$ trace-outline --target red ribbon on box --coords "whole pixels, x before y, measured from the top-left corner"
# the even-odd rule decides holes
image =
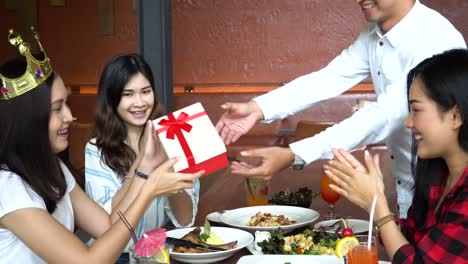
[[[173,113],[168,114],[167,117],[169,119],[163,119],[158,122],[158,124],[163,127],[157,130],[158,134],[167,130],[166,138],[171,139],[177,138],[179,142],[186,157],[189,167],[196,165],[192,152],[183,134],[183,130],[189,133],[193,127],[187,122],[193,119],[197,118],[206,114],[205,112],[201,112],[197,114],[190,116],[186,112],[181,112],[177,118],[174,117]]]

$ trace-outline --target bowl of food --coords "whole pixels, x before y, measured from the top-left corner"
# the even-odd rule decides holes
[[[270,200],[268,202],[271,204],[279,205],[296,206],[305,208],[309,208],[313,199],[314,199],[320,194],[317,192],[315,192],[310,189],[306,187],[297,189],[299,190],[295,192],[281,191],[272,195]]]

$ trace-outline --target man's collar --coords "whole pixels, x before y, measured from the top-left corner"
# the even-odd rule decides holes
[[[419,0],[416,0],[413,6],[407,14],[393,27],[388,32],[384,34],[378,26],[377,24],[373,24],[369,31],[369,35],[376,33],[380,38],[385,36],[393,47],[398,46],[400,42],[404,40],[407,36],[407,31],[412,30],[412,27],[408,25],[412,24],[418,10],[421,9],[422,5]]]

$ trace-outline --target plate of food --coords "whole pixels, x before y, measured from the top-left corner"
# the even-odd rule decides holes
[[[296,264],[308,263],[311,264],[342,264],[344,260],[336,255],[336,248],[342,238],[340,234],[327,232],[313,229],[306,229],[300,233],[292,235],[283,235],[281,231],[270,233],[262,231],[256,231],[255,236],[255,241],[246,248],[252,253],[252,256],[247,256],[240,259],[238,264],[256,264],[260,263],[277,264],[283,264],[288,262]],[[379,264],[386,264],[390,262],[379,261]]]
[[[329,232],[334,233],[338,232],[339,233],[345,228],[350,228],[353,232],[355,234],[363,233],[368,232],[369,224],[370,223],[366,220],[354,219],[335,219],[331,220],[328,220],[319,222],[314,225],[314,228],[320,230]]]
[[[317,255],[315,256],[311,255],[307,256],[299,255],[266,255],[262,256],[256,255],[247,255],[249,256],[244,256],[240,258],[237,264],[283,264],[287,263],[296,264],[343,264],[343,259],[335,256],[327,256]]]
[[[254,255],[272,254],[275,255],[324,255],[335,256],[335,247],[341,237],[339,234],[331,233],[311,229],[307,229],[302,232],[297,234],[287,236],[281,231],[274,232],[265,236],[263,231],[255,231],[255,240],[253,244],[248,245],[247,249]]]
[[[221,261],[231,256],[238,251],[252,243],[254,237],[250,233],[242,230],[226,227],[210,227],[210,235],[205,237],[205,227],[191,227],[189,228],[183,228],[167,231],[167,237],[178,238],[198,244],[206,246],[213,246],[225,249],[221,251],[215,251],[199,248],[192,248],[180,246],[168,246],[170,257],[181,262],[192,263],[213,263]]]
[[[220,215],[219,219],[223,223],[230,226],[252,232],[259,231],[274,231],[280,229],[285,233],[301,227],[307,226],[319,218],[320,214],[312,209],[290,206],[265,205],[267,206],[260,206],[246,207],[227,211]]]
[[[237,264],[283,264],[287,263],[296,264],[344,264],[343,259],[334,256],[308,255],[310,256],[294,255],[266,255],[262,256],[256,255],[247,255],[249,256],[244,256],[240,258]],[[378,264],[390,264],[390,262],[384,261],[379,261]]]

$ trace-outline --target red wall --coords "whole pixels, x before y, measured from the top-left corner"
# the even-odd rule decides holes
[[[202,1],[181,1],[173,1],[173,32],[174,78],[177,82],[188,83],[256,83],[284,82],[298,75],[320,68],[356,38],[359,32],[366,24],[356,2],[347,0],[320,1],[300,0],[289,1],[279,0],[227,1],[208,0]]]
[[[349,46],[367,24],[356,1],[344,0],[232,0],[228,1],[210,0],[191,1],[187,0],[175,0],[173,4],[173,33],[174,79],[176,83],[272,83],[286,82],[300,75],[319,69],[324,66],[344,48]],[[421,2],[439,10],[455,24],[468,41],[468,0],[430,0]]]
[[[65,0],[66,7],[52,7],[44,0],[40,0],[38,19],[40,27],[41,36],[44,40],[48,54],[52,58],[54,67],[60,72],[66,83],[71,84],[96,84],[104,64],[113,56],[118,53],[129,52],[137,52],[138,46],[136,11],[132,9],[132,0],[114,0],[115,11],[114,22],[114,36],[104,36],[99,31],[98,1],[94,0]]]
[[[19,23],[18,17],[15,12],[9,11],[5,9],[3,2],[2,1],[0,8],[0,18],[2,18],[2,22],[0,24],[0,63],[4,63],[8,59],[14,56],[16,50],[10,44],[7,40],[8,35],[8,31],[10,28],[14,28],[18,27]]]
[[[129,52],[137,52],[138,48],[137,21],[136,12],[133,8],[132,0],[114,0],[114,35],[110,36],[102,35],[99,31],[98,0],[65,0],[65,7],[55,7],[50,5],[48,0],[37,0],[38,12],[37,16],[38,28],[41,37],[41,41],[48,55],[51,59],[54,67],[61,75],[67,84],[97,84],[103,65],[113,56],[118,53]],[[6,40],[8,27],[19,27],[16,12],[5,10],[2,0],[0,11],[0,17],[6,17],[8,23],[0,22],[0,40]],[[6,41],[0,43],[0,58],[4,59],[6,50],[11,53],[13,49]]]
[[[341,0],[172,0],[174,79],[175,84],[188,83],[274,83],[285,82],[297,76],[320,68],[351,43],[367,24],[355,1]],[[65,7],[51,7],[48,0],[38,0],[38,25],[43,43],[56,68],[61,74],[67,84],[96,84],[103,65],[116,53],[137,52],[137,20],[132,1],[128,0],[114,0],[114,36],[105,36],[99,33],[98,4],[97,0],[65,0]],[[438,10],[449,18],[468,40],[468,0],[423,0],[422,2]],[[16,12],[5,10],[3,2],[0,8],[0,16],[4,22],[0,23],[0,39],[6,40],[0,44],[0,60],[9,57],[15,52],[6,41],[7,28],[19,26]]]

